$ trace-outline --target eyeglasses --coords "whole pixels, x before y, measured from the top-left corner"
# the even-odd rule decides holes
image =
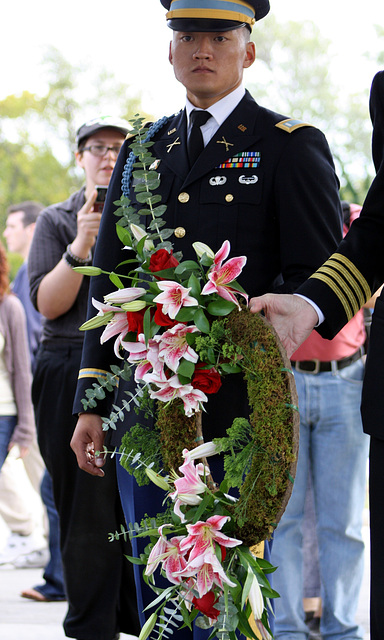
[[[104,157],[110,151],[112,152],[114,156],[118,156],[119,152],[120,152],[121,146],[116,146],[96,145],[91,145],[88,147],[84,147],[82,151],[88,151],[93,155],[99,157]]]

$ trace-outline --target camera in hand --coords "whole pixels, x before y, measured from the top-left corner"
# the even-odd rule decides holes
[[[97,195],[96,202],[95,200],[94,207],[94,211],[98,212],[102,212],[107,192],[107,186],[96,185]]]

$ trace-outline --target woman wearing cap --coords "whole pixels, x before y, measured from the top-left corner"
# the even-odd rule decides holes
[[[129,124],[108,116],[95,119],[81,126],[77,133],[76,161],[85,173],[85,186],[64,202],[47,207],[39,216],[29,256],[29,273],[32,301],[45,318],[40,348],[37,357],[32,393],[35,407],[39,446],[47,468],[52,477],[55,501],[60,520],[62,556],[68,603],[68,610],[64,623],[66,635],[82,640],[113,640],[119,632],[134,633],[137,628],[137,615],[133,596],[134,588],[129,565],[123,555],[128,552],[124,544],[110,545],[107,534],[115,527],[119,527],[122,520],[114,463],[110,465],[109,480],[103,486],[79,470],[69,444],[76,421],[72,414],[72,408],[84,334],[78,329],[85,320],[89,278],[74,271],[72,267],[92,264],[93,251],[100,224],[101,213],[93,209],[97,195],[96,185],[108,186],[120,148],[128,131]]]

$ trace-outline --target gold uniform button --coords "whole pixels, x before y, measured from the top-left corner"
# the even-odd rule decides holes
[[[234,197],[232,194],[227,194],[225,197],[226,202],[230,203],[231,202],[233,201]]]
[[[179,202],[183,203],[187,203],[189,201],[190,197],[188,193],[186,192],[181,192],[178,196],[178,198]]]
[[[177,227],[174,232],[175,236],[178,238],[183,238],[186,234],[186,230],[182,227]]]

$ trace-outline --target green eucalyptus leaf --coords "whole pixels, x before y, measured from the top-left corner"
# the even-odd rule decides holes
[[[146,192],[142,192],[136,193],[136,198],[139,203],[144,204],[149,204],[150,199],[152,196],[153,195],[149,192],[145,191]]]
[[[160,205],[156,207],[155,207],[153,211],[154,215],[156,216],[160,216],[164,214],[167,208],[167,206],[165,205]]]

